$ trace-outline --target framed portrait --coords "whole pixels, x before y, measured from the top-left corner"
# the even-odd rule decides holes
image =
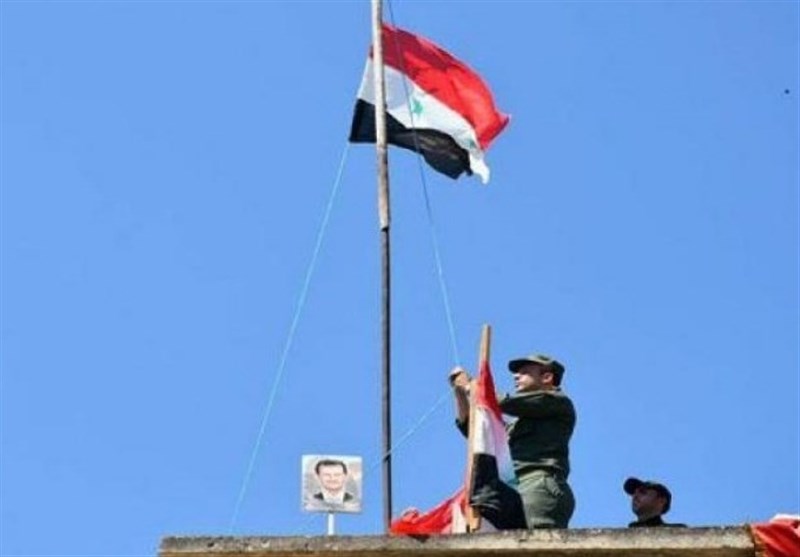
[[[301,484],[302,510],[310,512],[347,513],[360,513],[362,509],[362,494],[363,470],[361,457],[340,455],[303,455],[301,470],[302,475]]]

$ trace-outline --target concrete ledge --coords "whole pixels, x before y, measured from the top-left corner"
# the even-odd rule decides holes
[[[162,540],[159,551],[159,557],[379,557],[411,556],[452,557],[468,555],[478,557],[504,555],[532,555],[538,557],[752,557],[756,554],[747,526],[730,526],[706,528],[577,529],[561,530],[515,531],[482,534],[420,537],[370,536],[256,537],[167,537]]]

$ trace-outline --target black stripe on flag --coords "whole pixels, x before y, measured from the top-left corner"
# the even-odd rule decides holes
[[[476,453],[473,458],[472,479],[472,492],[469,499],[470,504],[478,509],[482,517],[488,520],[499,530],[516,529],[526,529],[527,525],[521,498],[517,490],[499,479],[497,463],[495,457],[489,454]]]
[[[468,152],[460,147],[451,137],[440,131],[428,129],[413,129],[407,128],[387,112],[387,140],[390,144],[416,152],[420,153],[432,168],[454,179],[464,173],[471,175]],[[375,143],[375,106],[361,99],[357,99],[349,140],[354,143]]]

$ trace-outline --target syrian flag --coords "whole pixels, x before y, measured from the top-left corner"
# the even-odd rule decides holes
[[[389,143],[421,154],[434,169],[454,179],[463,173],[479,175],[483,183],[489,182],[489,169],[484,160],[484,154],[493,140],[507,125],[509,118],[495,107],[491,92],[481,78],[473,70],[430,41],[395,27],[383,23],[382,34],[386,90],[387,138]],[[356,143],[375,143],[375,98],[372,51],[370,53],[358,95],[349,140]]]
[[[508,443],[508,437],[502,417],[488,360],[484,359],[481,363],[480,373],[475,383],[474,410],[472,417],[475,421],[469,439],[472,461],[471,476],[468,483],[470,490],[470,505],[478,509],[481,516],[487,520],[497,529],[509,529],[526,528],[526,522],[520,496],[516,489],[517,481]]]
[[[403,513],[401,517],[393,521],[390,526],[390,533],[396,535],[424,535],[441,534],[462,533],[466,532],[466,523],[464,518],[466,501],[463,487],[455,494],[426,513],[422,513],[415,509],[411,509]]]
[[[750,530],[753,537],[755,548],[755,556],[760,557],[797,557],[800,553],[800,515],[778,514],[768,522],[764,523],[750,524]]]
[[[424,535],[467,532],[466,510],[467,504],[475,508],[484,519],[478,531],[489,531],[527,528],[520,495],[514,487],[517,482],[508,445],[508,438],[497,399],[488,360],[483,360],[475,388],[475,410],[473,414],[474,423],[469,440],[472,461],[471,472],[466,487],[425,514],[413,509],[408,511],[390,525],[390,534]]]

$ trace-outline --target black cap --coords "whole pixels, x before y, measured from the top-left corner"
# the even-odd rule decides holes
[[[636,490],[641,488],[654,490],[666,500],[662,514],[666,514],[670,510],[672,495],[668,488],[664,485],[655,481],[643,480],[633,477],[625,479],[623,486],[624,492],[632,496]]]
[[[560,380],[564,373],[565,369],[561,363],[552,357],[542,354],[533,354],[522,357],[509,361],[508,367],[511,372],[515,372],[521,367],[528,364],[535,364],[543,366],[550,369],[558,378]]]

